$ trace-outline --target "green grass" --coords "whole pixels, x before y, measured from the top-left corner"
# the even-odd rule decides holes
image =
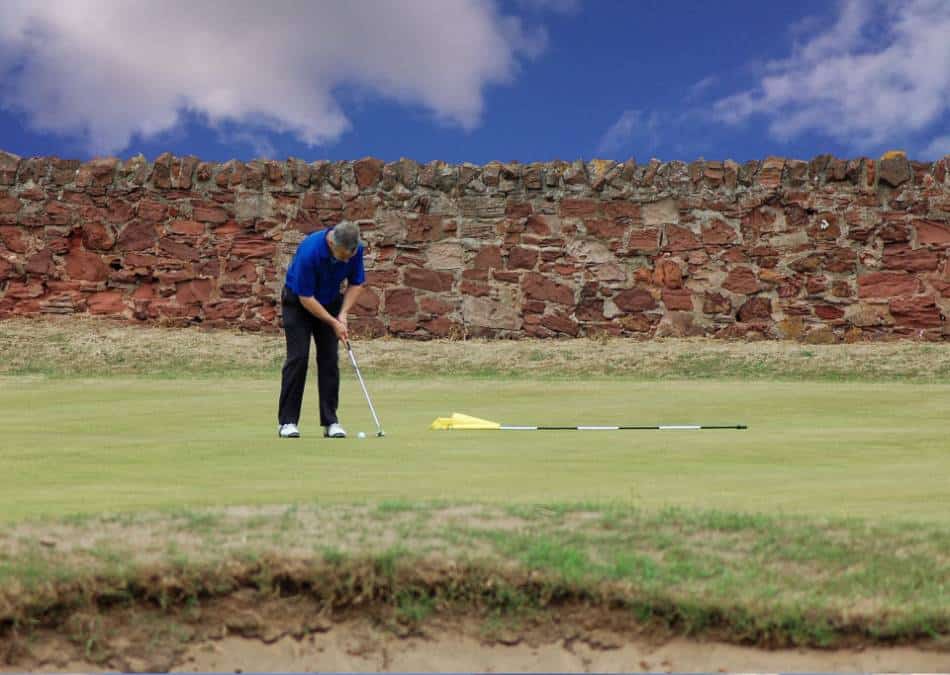
[[[391,604],[396,623],[412,628],[450,602],[473,601],[488,612],[486,632],[504,634],[521,619],[565,599],[622,606],[644,621],[657,622],[681,634],[715,635],[762,644],[831,645],[856,634],[880,642],[936,636],[945,646],[950,624],[950,384],[943,381],[907,383],[890,376],[853,381],[807,380],[801,370],[780,382],[767,379],[777,365],[732,353],[743,379],[721,379],[722,356],[675,352],[648,378],[529,372],[500,376],[494,360],[472,361],[465,376],[413,376],[361,362],[387,435],[379,440],[357,383],[345,369],[340,414],[352,437],[327,441],[317,425],[315,391],[307,390],[301,440],[276,438],[277,373],[225,377],[211,368],[194,377],[165,363],[141,376],[0,375],[0,606],[7,592],[12,621],[32,621],[48,608],[82,606],[91,598],[153,593],[148,575],[155,564],[183,581],[188,597],[230,592],[246,583],[226,570],[242,568],[264,592],[280,577],[313,589],[338,577],[346,594],[368,588]],[[440,432],[427,430],[433,418],[457,411],[510,424],[748,424],[746,431]],[[95,626],[73,630],[90,652],[100,650]],[[163,590],[156,600],[164,607],[180,601]],[[564,356],[546,349],[536,366]],[[807,363],[814,359],[811,346],[794,357]],[[432,570],[426,556],[453,564]],[[395,358],[386,344],[377,364]]]
[[[340,415],[353,437],[341,441],[323,439],[316,423],[314,392],[307,392],[301,440],[277,439],[275,411],[279,382],[275,379],[48,379],[41,377],[0,378],[0,428],[4,429],[0,464],[0,518],[8,520],[179,508],[180,526],[200,534],[216,527],[215,520],[188,510],[220,505],[375,502],[379,514],[399,513],[422,501],[443,500],[530,506],[542,502],[701,508],[721,513],[719,526],[727,529],[758,513],[911,520],[950,524],[950,414],[950,384],[667,381],[653,383],[622,379],[543,381],[527,379],[486,380],[475,378],[409,379],[366,375],[387,435],[377,440],[367,407],[353,378],[345,379]],[[561,424],[746,423],[747,431],[656,432],[436,432],[427,428],[432,419],[456,410],[510,424]]]

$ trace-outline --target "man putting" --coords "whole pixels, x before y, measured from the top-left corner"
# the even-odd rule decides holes
[[[283,366],[278,416],[280,438],[296,438],[300,436],[298,425],[307,375],[311,335],[316,343],[320,424],[325,428],[324,437],[345,438],[346,434],[337,417],[340,384],[338,358],[338,342],[349,339],[347,321],[349,312],[361,291],[365,278],[362,246],[357,223],[343,222],[331,229],[313,233],[302,240],[288,269],[282,293],[282,313],[286,342],[287,356]],[[344,279],[347,283],[345,293],[340,294]]]

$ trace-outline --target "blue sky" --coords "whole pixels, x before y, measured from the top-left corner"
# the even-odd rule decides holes
[[[165,151],[216,161],[257,158],[354,159],[367,156],[462,162],[616,159],[756,159],[774,155],[807,159],[827,151],[841,157],[876,156],[889,149],[903,149],[914,159],[930,160],[950,153],[950,3],[946,0],[799,2],[554,0],[362,0],[306,2],[167,0],[163,2],[74,0],[64,3],[5,0],[0,5],[0,148],[24,156],[51,155],[73,158],[144,155],[150,159]]]

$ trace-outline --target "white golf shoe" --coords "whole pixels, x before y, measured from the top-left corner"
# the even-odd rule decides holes
[[[324,436],[331,438],[345,438],[347,434],[344,428],[338,423],[334,423],[326,427]]]
[[[300,437],[300,433],[298,428],[295,424],[289,423],[280,425],[278,431],[279,437],[284,438],[296,438]]]

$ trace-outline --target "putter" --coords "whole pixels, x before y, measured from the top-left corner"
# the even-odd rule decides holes
[[[375,423],[377,427],[376,437],[384,437],[384,433],[378,417],[363,379],[353,351],[348,339],[345,344],[350,361],[354,369]]]

